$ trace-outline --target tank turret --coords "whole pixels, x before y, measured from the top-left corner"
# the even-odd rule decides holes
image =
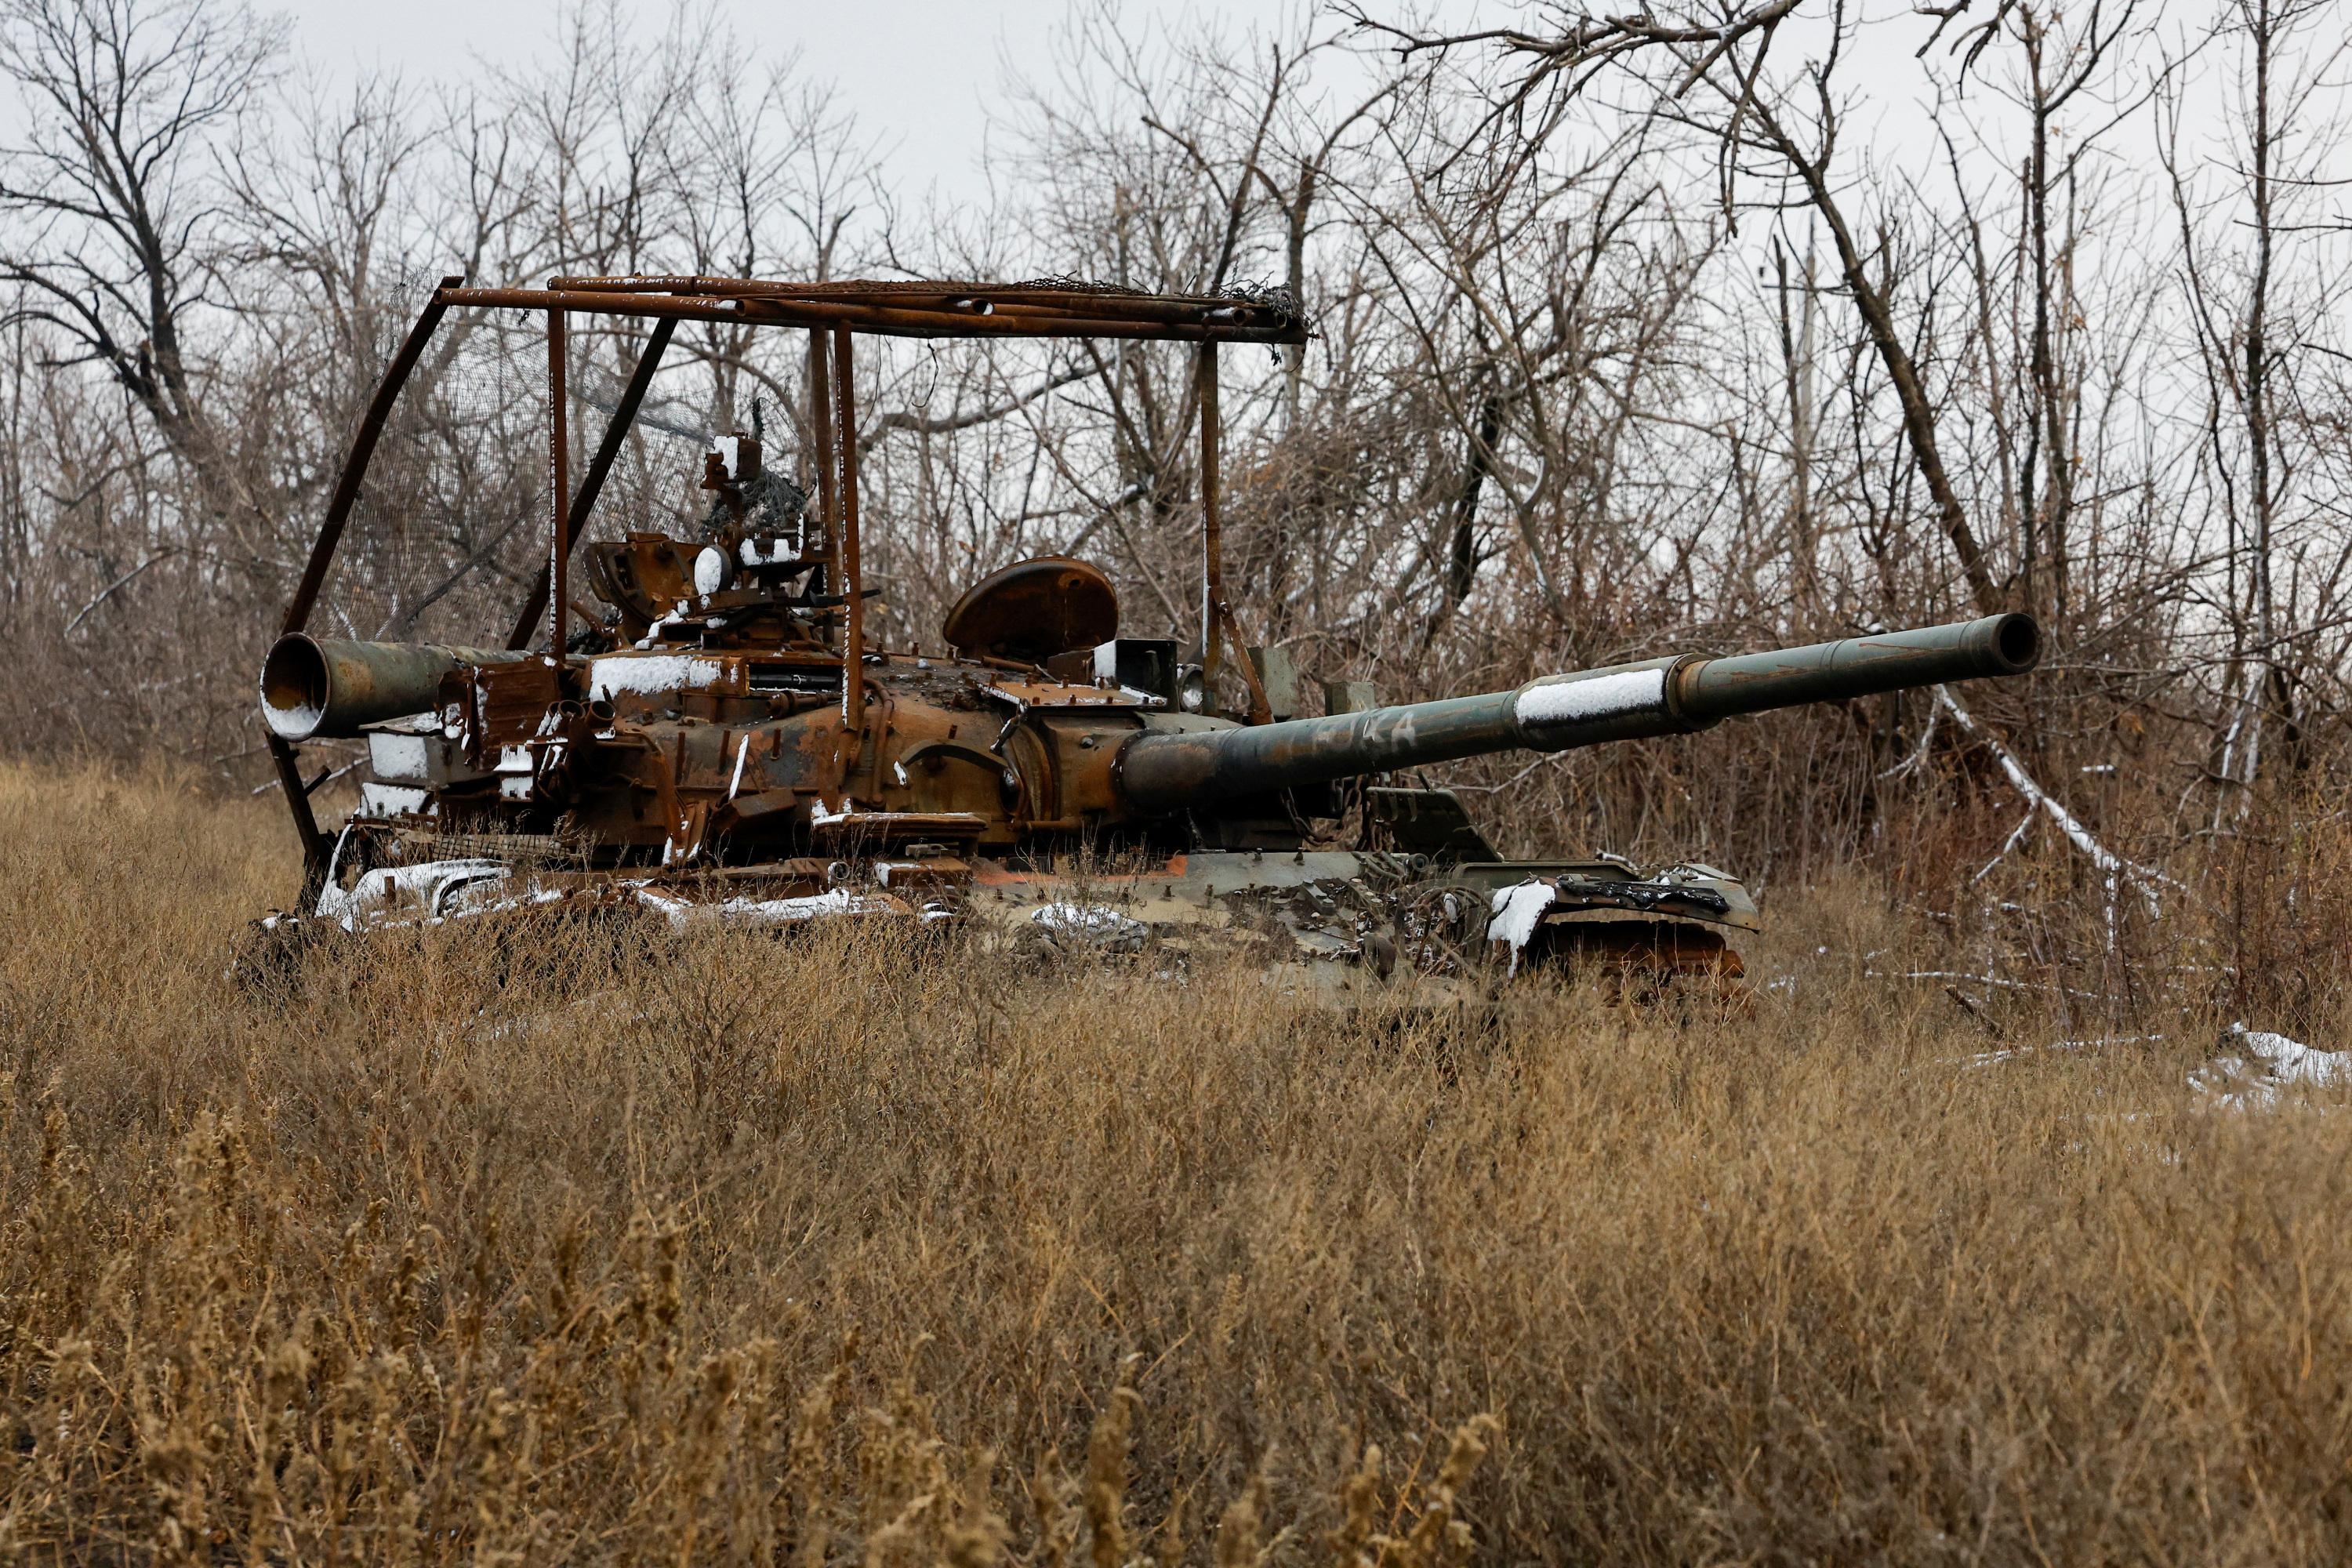
[[[1029,638],[1016,660],[1002,640],[934,658],[877,652],[857,661],[858,701],[846,700],[844,659],[824,644],[803,595],[737,584],[677,598],[656,626],[636,596],[614,587],[614,622],[646,635],[560,665],[543,655],[433,646],[282,638],[264,666],[264,714],[279,735],[367,737],[374,765],[369,804],[445,828],[576,842],[581,858],[601,864],[729,864],[909,841],[1013,851],[1186,847],[1204,835],[1221,847],[1297,848],[1305,835],[1220,836],[1221,809],[1342,781],[1512,750],[1554,751],[1702,730],[1733,715],[2031,669],[2039,654],[2038,626],[2021,614],[1724,658],[1685,655],[1542,678],[1505,691],[1257,725],[1185,710],[1184,674],[1169,657],[1148,662],[1158,688],[1120,679],[1139,647],[1113,637],[1073,661],[1046,650],[1073,635],[1115,631],[1118,607],[1105,577],[1058,556],[1006,569],[990,580],[1027,613],[989,616],[960,604],[949,625],[987,623]],[[610,585],[614,562],[684,554],[673,541],[641,535],[602,554],[597,581]],[[1314,800],[1290,799],[1277,816],[1284,823],[1318,814]],[[1082,602],[1083,612],[1055,609],[1056,591]]]

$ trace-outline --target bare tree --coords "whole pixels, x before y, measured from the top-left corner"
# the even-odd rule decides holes
[[[215,284],[208,232],[223,194],[210,143],[248,114],[283,50],[284,25],[196,0],[14,0],[0,11],[0,73],[19,85],[32,110],[23,142],[0,153],[0,274],[26,290],[14,313],[53,328],[68,349],[65,363],[99,363],[183,452],[201,443],[201,395],[188,353],[187,319]]]
[[[2229,644],[2222,683],[2228,700],[2210,772],[2223,784],[2250,784],[2260,772],[2268,727],[2297,732],[2296,692],[2312,635],[2330,629],[2325,619],[2307,628],[2294,620],[2320,608],[2302,589],[2305,580],[2319,587],[2330,608],[2347,551],[2334,518],[2317,541],[2287,521],[2305,466],[2287,443],[2291,429],[2312,429],[2308,388],[2325,356],[2343,353],[2325,342],[2343,297],[2326,269],[2281,267],[2282,252],[2328,231],[2307,209],[2313,195],[2333,187],[2326,167],[2343,147],[2343,125],[2321,109],[2347,45],[2324,30],[2328,8],[2302,0],[2234,0],[2216,37],[2234,52],[2242,116],[2227,183],[2216,193],[2182,148],[2179,98],[2168,92],[2163,148],[2179,232],[2189,309],[2206,393],[2205,453],[2224,531],[2222,601]],[[2282,555],[2319,569],[2283,589],[2277,575]],[[2325,461],[2332,438],[2308,457]]]

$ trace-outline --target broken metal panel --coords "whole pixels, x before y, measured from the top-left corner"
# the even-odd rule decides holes
[[[1245,650],[1265,696],[1269,719],[1278,721],[1299,717],[1303,711],[1302,685],[1293,650],[1286,647],[1251,647]]]

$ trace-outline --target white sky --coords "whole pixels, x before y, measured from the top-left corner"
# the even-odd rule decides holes
[[[811,77],[834,80],[862,127],[881,136],[894,186],[910,197],[937,182],[943,195],[980,195],[979,153],[989,102],[997,99],[1004,58],[1042,58],[1067,7],[1056,0],[708,0],[721,24],[772,58],[797,47]],[[468,56],[516,64],[556,45],[557,0],[409,0],[396,5],[358,5],[348,0],[265,1],[267,8],[293,19],[295,49],[315,66],[337,73],[356,62],[394,68],[413,79],[446,79],[468,74]],[[1125,0],[1124,15],[1184,26],[1242,26],[1252,16],[1278,15],[1274,0]]]
[[[1008,60],[1026,61],[1036,78],[1051,79],[1051,38],[1082,0],[699,0],[717,23],[773,58],[797,47],[809,77],[833,80],[862,129],[880,138],[886,178],[901,199],[919,199],[932,186],[945,198],[982,198],[981,149],[992,103],[1001,103]],[[313,68],[335,77],[362,63],[394,68],[411,80],[464,79],[479,60],[518,65],[556,47],[560,0],[409,0],[398,5],[357,5],[346,0],[262,0],[263,6],[292,19],[296,52]],[[1933,182],[1942,172],[1929,70],[1912,57],[1932,26],[1913,13],[1916,0],[1852,0],[1864,19],[1841,86],[1855,101],[1844,160],[1897,166]],[[1197,30],[1234,33],[1295,17],[1314,0],[1115,0],[1129,24],[1159,24],[1179,38]],[[1393,0],[1372,14],[1435,16],[1450,28],[1543,24],[1544,9],[1530,0]],[[2179,17],[2204,16],[2199,0],[2143,0],[2140,17],[2177,47],[2190,29]],[[1784,62],[1819,46],[1820,22],[1810,5],[1791,24],[1779,51]],[[1998,96],[1980,82],[1948,115],[2005,120]],[[2215,153],[2210,102],[2190,106],[2192,157]],[[2115,148],[2126,163],[2147,168],[2155,161],[2143,132]],[[667,11],[667,0],[641,0],[649,23]],[[2137,65],[2152,66],[2153,51],[2143,46]],[[2076,113],[2084,121],[2099,118],[2086,103]],[[1318,31],[1340,26],[1325,16]]]

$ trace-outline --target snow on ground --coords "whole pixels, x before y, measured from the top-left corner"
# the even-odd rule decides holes
[[[2286,1094],[2298,1086],[2328,1087],[2352,1086],[2352,1052],[2332,1051],[2309,1047],[2281,1034],[2252,1030],[2242,1021],[2225,1030],[2221,1043],[2231,1049],[2188,1076],[2191,1089],[2210,1097],[2218,1108],[2235,1110],[2269,1110],[2276,1108]]]
[[[2217,1054],[2187,1076],[2188,1087],[2214,1110],[2269,1110],[2278,1109],[2298,1088],[2352,1088],[2352,1051],[2331,1051],[2308,1046],[2282,1034],[2253,1029],[2237,1021],[2221,1034]],[[1965,1070],[1994,1067],[2029,1056],[2161,1042],[2162,1034],[2061,1040],[2045,1044],[2008,1047],[1946,1062]]]
[[[766,900],[740,898],[704,903],[641,886],[636,890],[640,903],[665,915],[674,931],[683,931],[701,926],[717,925],[757,929],[793,925],[824,918],[893,911],[901,906],[837,888],[809,896]]]

